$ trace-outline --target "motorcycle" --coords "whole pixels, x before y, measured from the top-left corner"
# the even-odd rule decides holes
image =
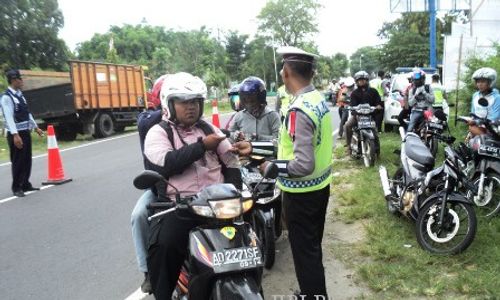
[[[261,243],[264,265],[265,269],[271,269],[274,264],[276,250],[275,241],[282,235],[281,216],[281,211],[282,207],[281,198],[281,192],[276,185],[276,179],[269,179],[263,178],[257,167],[267,158],[276,158],[273,142],[252,142],[252,148],[254,153],[258,153],[263,156],[252,155],[248,162],[244,163],[243,168],[241,168],[242,177],[244,185],[244,190],[253,190],[253,197],[255,204],[251,214],[251,223]]]
[[[484,127],[486,133],[471,138],[469,142],[469,147],[470,159],[467,164],[465,171],[474,184],[478,191],[477,195],[472,195],[469,191],[468,197],[472,198],[475,204],[484,210],[486,217],[490,217],[500,212],[500,124],[491,121],[483,117],[471,114],[471,117],[460,116],[458,119],[468,124],[473,124]],[[486,99],[480,99],[479,104],[487,107],[488,103]]]
[[[178,191],[175,196],[176,202],[160,202],[152,203],[149,208],[158,212],[148,218],[150,221],[166,214],[178,211],[190,217],[203,220],[203,224],[192,229],[189,234],[188,255],[181,270],[176,288],[171,299],[263,299],[263,293],[261,285],[263,266],[263,259],[259,240],[251,226],[243,220],[243,214],[251,210],[254,203],[251,193],[245,192],[240,193],[232,184],[214,184],[207,187],[194,196],[182,197]],[[170,185],[160,174],[149,170],[142,173],[134,179],[134,186],[139,189],[147,189],[162,181]],[[270,163],[264,172],[263,178],[276,178],[278,174],[278,169],[276,165]]]
[[[344,108],[351,112],[354,111],[356,112],[357,125],[353,129],[353,133],[351,143],[352,156],[357,159],[362,157],[365,166],[369,167],[373,166],[377,157],[380,153],[380,146],[378,136],[376,132],[377,130],[375,123],[373,120],[372,115],[376,108],[371,106],[368,104],[360,104],[360,105]]]
[[[477,226],[477,221],[473,205],[464,194],[458,191],[459,186],[464,186],[473,191],[474,187],[467,179],[466,175],[461,171],[461,166],[465,164],[463,156],[450,146],[454,142],[454,137],[439,137],[449,144],[445,149],[445,162],[437,168],[433,169],[435,162],[434,157],[417,134],[411,132],[406,134],[401,126],[400,131],[402,140],[401,149],[401,166],[395,173],[392,179],[388,178],[387,169],[383,166],[379,166],[379,173],[389,213],[403,215],[416,222],[416,234],[419,245],[424,249],[432,253],[443,254],[457,254],[467,249],[474,239]]]

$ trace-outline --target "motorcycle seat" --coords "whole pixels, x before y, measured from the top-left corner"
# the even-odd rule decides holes
[[[407,134],[405,141],[405,150],[407,157],[427,167],[433,168],[435,161],[435,159],[429,150],[422,141],[416,134]]]

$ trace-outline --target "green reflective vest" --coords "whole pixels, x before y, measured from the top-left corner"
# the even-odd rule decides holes
[[[384,91],[384,90],[382,86],[382,81],[381,79],[377,77],[369,82],[371,87],[375,89],[376,89],[380,96],[383,101]]]
[[[277,96],[279,100],[280,98],[281,104],[279,111],[280,116],[283,118],[286,116],[290,102],[290,96],[286,91],[286,89],[284,85],[282,85],[277,91]]]
[[[431,86],[432,87],[435,99],[433,106],[440,106],[443,104],[444,96],[444,89],[441,84],[436,83],[432,83]]]
[[[286,125],[288,121],[288,112],[295,110],[299,110],[305,113],[311,119],[314,124],[315,128],[313,139],[314,151],[314,157],[310,158],[315,161],[315,165],[313,173],[304,177],[296,177],[292,178],[278,177],[277,185],[283,191],[295,193],[304,193],[319,190],[325,187],[331,182],[332,176],[331,172],[332,164],[331,160],[333,144],[331,122],[331,114],[323,95],[316,90],[300,95],[293,100],[287,113],[287,117],[283,122],[280,131],[278,149],[278,160],[292,160],[295,158],[293,148],[293,140],[289,133]],[[300,134],[300,129],[297,129],[296,134]]]

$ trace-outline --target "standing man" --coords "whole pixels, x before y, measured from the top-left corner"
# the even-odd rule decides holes
[[[275,109],[280,115],[281,120],[282,122],[285,117],[285,115],[288,110],[288,108],[290,101],[290,95],[287,93],[285,85],[282,85],[277,91],[277,97]]]
[[[26,192],[40,189],[33,187],[29,180],[31,174],[32,158],[31,129],[34,129],[40,137],[43,137],[43,131],[37,125],[33,117],[29,111],[27,102],[22,93],[23,82],[19,70],[8,70],[6,75],[9,86],[1,98],[0,102],[6,123],[7,135],[7,139],[10,151],[10,156],[13,181],[11,188],[14,195],[18,197],[24,197]]]
[[[434,95],[434,99],[433,108],[436,109],[440,109],[444,110],[445,109],[444,104],[445,100],[447,100],[447,96],[446,92],[444,88],[440,83],[440,75],[436,73],[432,75],[432,79],[431,88],[433,89]]]
[[[383,101],[385,100],[384,95],[384,88],[382,84],[385,74],[385,72],[381,70],[378,71],[378,76],[375,78],[369,81],[371,87],[375,89],[379,95],[380,99],[382,102],[381,109],[374,114],[374,117],[376,124],[378,132],[380,133],[382,129],[382,125],[384,113],[384,106]]]
[[[333,144],[331,122],[331,114],[323,95],[315,89],[311,82],[314,74],[314,61],[317,56],[294,47],[282,47],[276,51],[283,56],[283,67],[280,73],[290,98],[290,105],[286,113],[284,121],[279,133],[278,156],[276,162],[280,171],[277,183],[283,193],[284,209],[296,274],[300,289],[301,299],[316,299],[315,295],[327,298],[324,269],[322,261],[322,242],[326,211],[330,193],[332,149]],[[267,162],[260,167],[265,168]]]

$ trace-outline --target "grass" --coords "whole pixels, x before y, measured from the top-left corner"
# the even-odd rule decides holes
[[[464,253],[454,256],[435,256],[421,249],[416,240],[413,222],[404,217],[395,217],[387,211],[378,173],[378,165],[372,168],[364,168],[361,161],[349,161],[344,159],[344,147],[337,147],[334,152],[334,169],[341,170],[342,175],[334,177],[333,190],[338,206],[333,212],[346,223],[363,222],[367,238],[362,242],[352,245],[339,244],[332,249],[339,258],[356,269],[357,274],[374,291],[374,296],[382,298],[425,297],[452,299],[460,298],[495,299],[500,295],[500,285],[498,285],[498,274],[500,274],[500,242],[500,216],[489,220],[478,217],[478,231],[472,244]],[[390,175],[395,171],[399,163],[399,156],[393,153],[400,145],[399,135],[392,133],[384,133],[380,135],[381,143],[381,158],[378,163],[387,167]],[[452,127],[452,134],[458,138],[466,131],[465,126],[460,125],[456,128]],[[441,147],[440,152],[441,162],[443,152]]]

